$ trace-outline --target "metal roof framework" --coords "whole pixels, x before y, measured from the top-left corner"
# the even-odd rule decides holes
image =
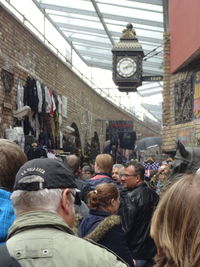
[[[112,70],[112,55],[111,50],[114,43],[118,42],[122,32],[127,23],[132,23],[136,31],[138,40],[142,45],[146,57],[144,61],[144,75],[162,75],[162,57],[163,53],[162,49],[163,35],[163,19],[162,0],[124,0],[123,2],[119,0],[72,0],[65,1],[59,0],[33,0],[38,7],[45,13],[48,19],[49,19],[68,41],[85,63],[89,66]],[[96,48],[100,49],[97,52]]]
[[[128,23],[132,23],[137,35],[137,37],[143,48],[145,56],[143,63],[143,76],[159,75],[163,75],[163,49],[162,45],[163,41],[164,23],[164,13],[163,0],[74,0],[32,0],[70,45],[82,60],[89,66],[103,69],[112,70],[112,54],[111,50],[114,44],[118,42],[123,30]],[[151,82],[147,82],[143,88],[137,90],[139,95],[145,97],[162,93],[162,87],[161,83],[155,83],[153,88]]]

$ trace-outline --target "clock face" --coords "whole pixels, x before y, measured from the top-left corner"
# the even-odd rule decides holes
[[[135,61],[131,58],[129,57],[126,57],[122,58],[118,61],[117,66],[117,71],[119,75],[125,78],[127,77],[131,77],[136,71],[137,66]]]

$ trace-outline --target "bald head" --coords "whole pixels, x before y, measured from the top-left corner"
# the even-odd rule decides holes
[[[75,155],[70,155],[66,157],[65,156],[64,162],[66,165],[72,169],[74,174],[78,172],[80,167],[80,158]]]

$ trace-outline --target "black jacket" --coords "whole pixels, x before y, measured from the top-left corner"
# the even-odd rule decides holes
[[[122,225],[124,230],[126,234],[126,239],[134,259],[141,259],[145,260],[152,259],[156,252],[156,248],[154,243],[149,233],[150,229],[151,218],[154,210],[158,202],[159,198],[157,194],[152,190],[144,183],[143,183],[138,186],[132,189],[133,190],[128,190],[121,192],[121,204],[119,212],[122,220]]]

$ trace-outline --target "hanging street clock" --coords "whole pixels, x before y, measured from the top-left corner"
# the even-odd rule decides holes
[[[119,42],[115,44],[112,50],[113,56],[113,79],[114,83],[118,86],[120,91],[127,92],[132,92],[137,91],[137,87],[142,84],[142,71],[143,69],[142,64],[144,53],[142,47],[139,43],[136,37],[136,34],[133,28],[132,24],[128,24],[124,30],[123,29],[122,35]]]

